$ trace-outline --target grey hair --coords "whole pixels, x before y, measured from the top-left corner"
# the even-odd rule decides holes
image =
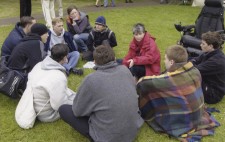
[[[140,23],[135,24],[133,27],[133,31],[132,29],[133,33],[134,34],[144,33],[145,32],[145,28],[144,24]]]

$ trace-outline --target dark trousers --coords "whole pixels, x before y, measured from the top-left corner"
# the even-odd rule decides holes
[[[134,1],[130,0],[125,0],[126,3],[130,2],[131,3]]]
[[[224,94],[222,94],[214,88],[211,88],[213,87],[206,85],[202,80],[202,88],[204,96],[204,98],[205,102],[209,104],[213,104],[217,103],[222,100]]]
[[[88,51],[82,53],[82,60],[91,61],[93,61],[94,60],[93,55],[93,51],[88,50]],[[111,48],[109,41],[110,40],[103,40],[101,44],[102,45],[107,46],[105,47]],[[94,49],[98,47],[99,46],[95,47]]]
[[[31,16],[31,0],[20,0],[20,18],[24,16]]]
[[[137,78],[138,79],[139,79],[144,76],[145,76],[146,72],[145,70],[145,66],[143,65],[134,65],[133,67],[129,68],[133,76]]]
[[[91,142],[93,142],[93,140],[89,134],[89,125],[88,120],[89,122],[89,117],[75,117],[72,110],[72,105],[63,105],[59,108],[59,112],[61,119],[67,123],[76,130],[84,136],[88,138]]]
[[[145,66],[143,65],[135,65],[132,67],[128,69],[131,71],[132,75],[138,79],[139,79],[144,76],[145,76],[146,72],[145,70]],[[116,62],[121,65],[122,65],[123,60],[121,59],[116,59]]]

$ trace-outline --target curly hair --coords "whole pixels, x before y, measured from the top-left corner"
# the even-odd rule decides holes
[[[205,41],[208,45],[212,45],[214,49],[216,49],[220,48],[223,43],[223,40],[221,35],[219,34],[221,33],[216,32],[212,32],[208,31],[210,32],[203,33],[201,37],[203,41]]]

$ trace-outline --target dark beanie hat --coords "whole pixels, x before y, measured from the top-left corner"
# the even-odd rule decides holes
[[[39,23],[36,23],[32,25],[31,29],[31,33],[34,33],[39,35],[40,36],[41,36],[46,33],[48,32],[48,28],[43,24]]]
[[[102,16],[100,16],[96,19],[95,24],[97,24],[101,25],[106,26],[106,19]]]

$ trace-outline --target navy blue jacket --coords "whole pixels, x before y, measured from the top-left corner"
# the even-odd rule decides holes
[[[68,32],[65,31],[64,35],[63,36],[66,43],[69,48],[70,52],[75,51],[77,51],[77,49],[75,45],[74,44],[72,35]],[[48,32],[49,36],[46,43],[45,44],[45,50],[47,53],[50,48],[49,45],[50,47],[50,43],[51,35],[52,34],[50,30]]]
[[[24,38],[25,34],[22,28],[23,27],[18,26],[20,25],[19,21],[15,26],[15,28],[13,29],[5,40],[2,46],[1,51],[1,56],[7,56],[11,55],[12,51],[16,45],[20,43],[22,38]]]
[[[44,45],[42,41],[41,42],[41,37],[38,35],[29,33],[26,37],[24,37],[21,42],[21,43],[18,44],[12,52],[11,56],[9,58],[7,66],[12,69],[24,72],[30,72],[35,65],[39,62],[43,60],[46,56],[47,55],[45,51],[44,53]]]

